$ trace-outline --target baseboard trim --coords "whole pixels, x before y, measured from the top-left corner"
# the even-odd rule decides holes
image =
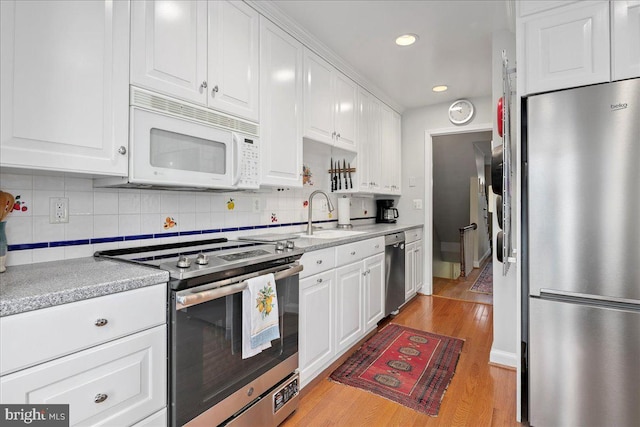
[[[507,352],[499,350],[491,349],[490,354],[489,363],[499,365],[506,367],[517,368],[517,356],[515,353]]]
[[[491,255],[491,248],[490,248],[484,253],[486,254],[483,254],[478,262],[474,262],[474,268],[479,268],[483,263],[487,257]]]

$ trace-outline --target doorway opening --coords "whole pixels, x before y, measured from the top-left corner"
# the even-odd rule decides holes
[[[490,210],[491,178],[490,173],[492,126],[488,124],[474,126],[427,131],[425,141],[425,171],[427,182],[431,177],[431,186],[427,185],[425,197],[425,231],[430,230],[432,243],[429,254],[425,254],[428,273],[426,282],[431,284],[431,294],[439,296],[488,304],[492,304],[492,214]]]

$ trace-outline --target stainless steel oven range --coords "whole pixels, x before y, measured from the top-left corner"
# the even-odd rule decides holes
[[[291,243],[262,244],[215,239],[96,252],[95,256],[137,263],[166,270],[170,272],[168,319],[168,368],[169,426],[261,425],[277,426],[298,407],[298,303],[299,273],[303,267],[297,263],[303,252]],[[250,358],[242,359],[243,300],[242,292],[247,286],[246,280],[272,272],[276,281],[280,338],[271,341],[271,347]]]

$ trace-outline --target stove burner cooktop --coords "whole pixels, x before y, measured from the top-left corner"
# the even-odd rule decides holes
[[[206,240],[112,250],[96,252],[94,256],[139,264],[154,267],[168,271],[173,279],[188,279],[209,274],[213,275],[229,270],[248,268],[253,265],[272,262],[277,264],[280,260],[289,258],[296,259],[302,255],[303,250],[282,245],[233,241],[226,239],[212,239]]]

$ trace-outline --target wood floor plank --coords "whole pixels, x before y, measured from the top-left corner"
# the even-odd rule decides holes
[[[390,322],[421,330],[464,339],[465,341],[454,377],[445,394],[437,417],[431,417],[365,391],[331,381],[326,377],[306,392],[301,400],[299,409],[283,423],[283,427],[302,426],[444,426],[517,426],[516,417],[516,371],[488,364],[492,340],[492,305],[432,296],[418,296],[404,307],[397,317],[383,322],[381,327]],[[332,372],[323,372],[323,376],[327,377]]]

